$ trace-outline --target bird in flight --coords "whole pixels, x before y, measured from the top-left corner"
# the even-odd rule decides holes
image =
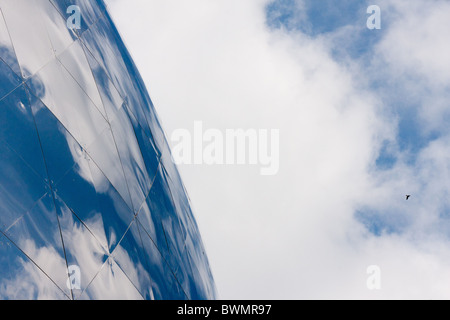
[[[406,200],[408,200],[411,196],[412,195],[406,195]]]

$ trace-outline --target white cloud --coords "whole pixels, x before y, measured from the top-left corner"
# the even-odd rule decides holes
[[[301,34],[270,30],[265,24],[265,0],[246,1],[234,0],[192,0],[131,1],[109,0],[109,5],[114,18],[144,78],[167,135],[179,128],[193,129],[194,121],[199,120],[207,127],[221,129],[232,128],[280,129],[280,168],[278,176],[259,176],[257,168],[249,166],[181,166],[180,170],[191,198],[216,281],[220,298],[240,299],[353,298],[387,298],[450,297],[450,291],[444,283],[450,279],[448,247],[439,244],[441,240],[420,235],[420,241],[412,241],[411,233],[402,236],[388,235],[377,238],[369,234],[354,218],[355,209],[363,205],[413,216],[415,222],[428,221],[427,210],[436,210],[432,202],[416,198],[420,191],[425,196],[435,195],[435,189],[447,188],[438,175],[436,184],[427,178],[426,169],[438,173],[434,164],[443,148],[448,151],[448,144],[437,145],[423,156],[424,165],[417,174],[401,161],[392,171],[374,174],[373,168],[382,140],[395,138],[395,121],[388,118],[378,97],[355,81],[357,74],[364,71],[357,65],[348,68],[335,62],[329,54],[327,41],[311,39]],[[396,29],[404,27],[399,20],[387,34],[379,49],[396,66],[400,60],[398,52],[413,50],[414,40],[397,41],[397,34],[410,38],[415,36]],[[382,291],[369,291],[366,286],[366,267],[376,264],[382,269]],[[439,67],[438,61],[427,68],[428,54],[419,52],[417,56],[425,61],[420,76]],[[435,28],[431,25],[420,34],[432,48],[439,39],[426,38]],[[411,191],[415,192],[411,202],[405,203],[404,194]],[[391,47],[388,41],[396,41],[397,46]],[[418,224],[412,231],[422,230]],[[433,21],[433,17],[426,16],[426,21]]]
[[[410,1],[403,1],[385,1],[384,6],[396,14],[379,47],[381,53],[385,56],[386,60],[389,64],[390,70],[401,72],[415,73],[424,77],[435,84],[446,85],[450,79],[450,58],[447,53],[450,48],[450,36],[447,31],[450,25],[448,18],[450,11],[450,4],[446,1],[438,0],[430,2],[416,0]]]
[[[418,111],[424,130],[448,130],[447,119],[449,115],[448,101],[450,97],[448,84],[450,80],[450,57],[448,53],[450,49],[450,36],[447,31],[450,27],[450,22],[448,18],[450,14],[450,5],[447,1],[437,0],[430,2],[420,0],[408,1],[389,1],[385,0],[383,5],[393,17],[392,22],[374,54],[379,57],[376,65],[394,81],[401,81],[403,86],[408,90],[408,97],[421,105]]]

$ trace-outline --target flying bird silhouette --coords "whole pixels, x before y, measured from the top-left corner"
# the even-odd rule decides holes
[[[406,195],[406,200],[408,200],[411,196],[412,195]]]

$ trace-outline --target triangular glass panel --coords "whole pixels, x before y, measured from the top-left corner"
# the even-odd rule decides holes
[[[108,118],[114,114],[118,110],[123,107],[123,100],[116,88],[109,78],[109,77],[104,70],[86,47],[84,43],[81,43],[84,52],[88,62],[96,83]]]
[[[57,56],[63,52],[77,39],[76,35],[73,30],[68,28],[66,20],[50,1],[41,1],[39,6],[38,6],[42,21],[46,29],[52,45],[54,53]],[[38,14],[38,11],[35,13]]]
[[[80,14],[80,21],[79,29],[75,27],[75,32],[80,35],[99,19],[106,10],[106,9],[100,1],[70,0],[66,1],[62,0],[50,0],[66,19],[71,19],[75,12],[70,6],[78,6]],[[75,20],[72,21],[75,22]]]
[[[126,49],[118,44],[123,43],[119,35],[115,29],[111,28],[110,21],[103,17],[98,22],[82,35],[81,39],[97,62],[108,75],[120,94],[127,102],[131,111],[136,117],[148,136],[152,136],[149,126],[148,121],[138,97],[141,94],[135,89],[134,82],[138,78],[130,77],[130,73],[127,67],[127,63],[132,63],[130,55]]]
[[[136,288],[119,267],[112,258],[109,258],[100,271],[80,297],[79,300],[143,300],[142,296]]]
[[[135,124],[131,122],[128,111],[116,89],[103,70],[98,64],[89,51],[85,49],[87,58],[90,64],[102,98],[105,109],[111,124],[114,137],[119,153],[132,198],[135,209],[139,209],[147,194],[151,184],[159,160],[152,158],[153,148],[145,150],[149,162],[153,160],[152,165],[147,165],[143,158],[141,147],[151,147],[150,142],[146,145],[140,146],[135,133],[133,129]]]
[[[133,99],[127,103],[131,104],[133,103],[140,105],[145,116],[151,133],[149,136],[157,147],[162,152],[166,138],[164,133],[160,122],[156,113],[156,110],[149,96],[145,86],[144,82],[139,73],[135,65],[133,63],[130,68],[130,72],[133,76],[134,80],[133,85],[135,89],[134,95],[128,95]],[[137,108],[135,107],[131,107],[131,111]]]
[[[152,290],[151,277],[144,263],[145,259],[145,255],[140,233],[136,221],[133,221],[129,228],[129,229],[115,249],[112,255],[115,261],[146,300],[151,300],[153,296]]]
[[[190,298],[194,300],[207,300],[211,299],[216,296],[216,290],[213,279],[212,275],[209,268],[209,264],[203,260],[199,260],[195,258],[187,251],[186,252],[188,261],[189,261],[191,271],[188,276],[189,285],[190,291]]]
[[[58,120],[50,110],[37,98],[34,95],[30,94],[31,107],[34,117],[46,163],[49,177],[52,184],[57,184],[76,163],[80,163],[84,157],[84,151],[75,139]]]
[[[197,224],[193,215],[189,198],[182,182],[181,178],[174,163],[165,161],[168,165],[170,174],[166,171],[167,176],[166,180],[168,184],[180,223],[180,226],[185,238],[185,245],[191,252],[195,252],[195,255],[200,256],[205,256],[203,245]],[[168,146],[165,152],[169,152]],[[163,158],[167,159],[167,156]],[[165,164],[163,167],[166,168]]]
[[[85,22],[86,28],[90,28],[94,24],[102,17],[104,12],[106,12],[106,8],[102,1],[93,1],[75,0],[71,0],[70,3],[79,6],[81,10],[83,18]],[[83,31],[83,26],[81,30]]]
[[[53,198],[51,193],[46,193],[30,211],[17,220],[5,232],[9,239],[22,251],[63,291],[67,296],[71,296],[70,290],[66,286],[66,282],[68,277],[67,268],[64,250]]]
[[[0,101],[2,100],[9,94],[13,91],[20,85],[21,85],[21,80],[6,63],[2,60],[0,60]]]
[[[189,292],[190,291],[189,274],[191,272],[189,264],[186,264],[187,260],[182,260],[184,259],[180,256],[181,257],[176,257],[176,263],[172,262],[172,265],[176,264],[175,265],[175,269],[172,268],[173,273],[178,284],[186,295],[189,300],[191,298]]]
[[[137,217],[138,221],[141,222],[142,232],[144,232],[151,238],[155,245],[161,253],[164,258],[169,254],[169,250],[168,243],[165,236],[160,217],[155,213],[150,210],[150,201],[151,201],[148,197],[146,201],[143,205]]]
[[[124,173],[122,165],[112,133],[110,129],[107,129],[88,147],[86,149],[88,153],[97,166],[102,170],[104,174],[126,202],[132,210],[133,206],[126,179]]]
[[[174,275],[179,285],[182,287],[185,292],[189,292],[189,286],[188,275],[189,269],[187,264],[187,260],[183,255],[184,247],[180,248],[174,243],[174,241],[166,229],[163,226],[169,248],[168,253],[165,257],[166,261]]]
[[[151,212],[161,219],[161,221],[167,241],[169,246],[171,241],[176,251],[180,251],[184,246],[186,235],[185,231],[182,226],[173,203],[171,192],[168,183],[166,173],[163,166],[158,167],[158,173],[154,181],[150,191],[148,204]]]
[[[42,7],[37,5],[34,1],[24,0],[2,0],[1,7],[12,41],[19,64],[21,67],[23,77],[27,78],[34,74],[55,57],[50,39],[40,12]]]
[[[74,213],[95,236],[108,252],[112,252],[126,231],[129,224],[133,216],[131,211],[116,193],[114,195],[117,202],[108,207],[104,204],[109,200],[111,201],[107,195],[97,193],[96,186],[92,178],[86,179],[86,176],[80,175],[79,170],[80,166],[76,165],[68,173],[55,187],[55,191],[64,201],[67,205]],[[88,167],[88,171],[96,165],[89,158],[83,166]],[[93,171],[97,170],[96,177],[99,173],[97,167]]]
[[[126,67],[121,57],[121,53],[116,44],[115,45],[116,38],[112,31],[108,28],[104,18],[100,18],[96,24],[94,25],[81,36],[81,39],[87,48],[101,66],[104,71],[109,75],[109,77],[123,97],[126,96],[126,86],[131,84],[130,78],[126,71]],[[108,64],[109,68],[106,68],[106,64]]]
[[[105,234],[104,228],[98,230],[98,223],[107,228],[111,226],[106,225],[98,202],[96,190],[90,174],[89,160],[86,160],[85,163],[78,163],[55,185],[54,190],[57,194],[75,214],[88,227],[97,238],[102,245],[106,248],[108,248],[108,240]]]
[[[186,237],[190,233],[191,235],[195,234],[197,237],[198,233],[198,227],[192,212],[191,207],[190,201],[182,182],[176,170],[172,173],[176,173],[175,180],[168,176],[167,180],[169,187],[171,191],[173,202],[175,206],[179,219],[180,223],[180,227],[182,228],[183,232]]]
[[[43,156],[33,116],[31,110],[27,93],[23,85],[21,86],[0,101],[0,142],[5,143],[12,149],[43,179],[47,178]]]
[[[94,25],[81,36],[81,39],[103,69],[107,74],[118,90],[122,97],[126,96],[129,88],[132,84],[122,57],[122,53],[116,42],[118,36],[110,27],[106,19],[103,17],[98,20],[98,22]],[[106,68],[106,63],[110,67]]]
[[[165,138],[164,141],[164,145],[161,150],[162,154],[161,159],[162,157],[162,162],[168,177],[173,183],[173,184],[177,186],[176,191],[181,195],[186,198],[189,202],[187,193],[182,180],[176,164],[175,164],[169,144]]]
[[[21,74],[20,67],[18,63],[14,48],[12,44],[8,29],[3,16],[2,10],[0,8],[0,59],[3,60],[19,77]],[[0,97],[1,99],[1,94]]]
[[[203,284],[196,283],[196,281],[198,277],[194,277],[194,276],[189,259],[188,260],[188,265],[189,271],[187,275],[187,284],[188,290],[187,288],[186,292],[190,300],[196,300],[194,301],[202,300],[206,300],[211,299],[211,296],[208,297],[204,292],[206,291],[204,288]],[[186,250],[185,252],[186,258],[188,254]]]
[[[111,127],[122,164],[125,175],[135,211],[137,213],[145,199],[152,185],[152,179],[149,177],[135,133],[128,116],[123,107],[110,118]]]
[[[67,300],[72,297],[68,296],[40,269],[21,251],[8,239],[4,235],[0,234],[0,260],[2,279],[0,286],[0,300]]]
[[[28,81],[27,84],[30,88],[31,92],[45,104],[78,142],[84,147],[89,145],[96,140],[99,136],[109,125],[90,99],[66,69],[61,64],[57,59],[48,64]]]
[[[186,240],[185,251],[189,253],[189,257],[192,262],[192,269],[195,266],[201,270],[205,273],[210,273],[209,266],[209,262],[205,250],[204,246],[197,228],[194,230],[188,229],[189,232]],[[209,276],[212,278],[212,275]]]
[[[52,114],[49,110],[36,99],[33,105],[37,126],[40,132],[42,146],[49,169],[49,176],[55,191],[87,226],[107,250],[112,250],[125,232],[133,217],[131,210],[86,152]],[[96,222],[99,216],[104,228],[97,232]],[[90,226],[91,220],[96,225]]]
[[[191,208],[190,200],[176,165],[172,157],[168,143],[165,140],[165,146],[161,160],[162,171],[164,175],[166,184],[167,184],[171,194],[173,203],[184,235],[186,235],[186,229],[190,227],[197,228],[197,226]]]
[[[142,157],[146,167],[148,176],[150,177],[151,181],[153,181],[157,173],[160,160],[161,156],[153,142],[153,140],[148,137],[133,115],[129,112],[128,108],[125,104],[123,109],[126,113],[132,124]]]
[[[36,202],[40,199],[49,191],[49,187],[39,175],[30,167],[26,163],[19,155],[4,143],[0,143],[0,213],[0,226],[2,230],[6,230],[19,218],[32,209]]]
[[[125,101],[130,111],[136,118],[146,134],[146,135],[152,139],[154,144],[161,150],[162,145],[161,141],[161,137],[156,134],[162,129],[156,130],[151,130],[149,122],[147,118],[146,111],[148,111],[144,102],[142,99],[140,92],[136,91],[133,83],[133,87],[129,90],[133,90],[125,97]]]
[[[106,238],[104,227],[101,214],[94,215],[82,223],[66,205],[58,195],[55,195],[55,201],[57,208],[58,217],[64,242],[67,262],[70,277],[68,285],[72,290],[74,300],[78,299],[91,282],[96,276],[108,258],[107,253],[98,238]],[[89,229],[85,226],[89,225]]]
[[[50,2],[58,11],[63,17],[68,17],[67,11],[68,7],[68,6],[65,0],[50,0]]]
[[[109,252],[113,252],[116,246],[126,232],[129,226],[134,218],[134,214],[119,193],[95,163],[91,160],[89,164],[97,196],[98,201],[102,215],[102,219],[108,244]]]
[[[146,267],[148,272],[151,276],[153,297],[154,300],[186,300],[187,297],[175,278],[172,272],[158,249],[152,240],[143,229],[141,225],[138,224],[144,248],[145,259],[147,263]]]
[[[176,276],[178,280],[183,288],[186,294],[190,300],[204,300],[211,299],[211,297],[202,297],[201,293],[194,282],[193,275],[192,277],[193,272],[191,267],[191,263],[188,254],[187,250],[183,250],[181,258],[181,262],[180,269],[176,271]],[[181,274],[182,272],[182,278]]]
[[[79,40],[78,40],[57,57],[59,60],[91,100],[104,117],[106,120],[107,118],[97,86],[91,69]]]

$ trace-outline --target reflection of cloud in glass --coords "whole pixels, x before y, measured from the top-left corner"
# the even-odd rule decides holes
[[[81,270],[81,291],[74,291],[74,297],[84,299],[142,299],[139,293],[130,281],[136,280],[132,283],[138,283],[137,279],[129,279],[117,265],[112,257],[108,258],[107,249],[98,242],[106,242],[106,237],[104,224],[102,215],[98,213],[85,222],[89,230],[77,220],[73,216],[67,208],[62,214],[61,224],[64,240],[66,244],[66,251],[69,265],[74,264],[79,266]],[[114,257],[119,256],[121,261],[126,268],[127,275],[138,275],[140,280],[144,278],[150,279],[149,274],[143,267],[140,261],[133,261],[119,245],[113,253]],[[117,237],[121,235],[114,235]]]
[[[122,271],[111,258],[104,266],[101,271],[93,281],[92,285],[85,291],[81,297],[81,299],[108,300],[123,299],[142,300],[143,298]]]
[[[77,166],[76,170],[80,177],[81,177],[88,183],[92,184],[92,180],[90,171],[89,164],[86,160],[87,156],[79,146],[78,144],[70,135],[66,130],[61,130],[66,137],[69,149]]]
[[[35,73],[53,58],[54,54],[64,48],[66,44],[70,44],[73,40],[61,17],[55,15],[57,12],[49,1],[39,1],[39,2],[24,0],[2,0],[2,9],[15,52],[25,77],[28,77]],[[33,53],[30,55],[30,48],[33,48]],[[51,48],[54,48],[54,52]]]
[[[4,279],[0,284],[0,300],[9,299],[32,300],[38,299],[42,300],[51,299],[60,299],[67,298],[57,286],[51,282],[49,278],[40,270],[36,266],[33,262],[22,257],[17,256],[14,261],[17,272],[14,278],[10,279]],[[43,264],[55,267],[48,270],[54,276],[64,279],[64,274],[60,274],[58,266],[65,263],[64,259],[60,256],[54,248],[48,247],[38,248],[32,239],[22,240],[22,245],[25,251],[34,256],[34,262],[38,265]]]
[[[74,298],[91,299],[142,299],[139,293],[127,277],[112,258],[108,258],[105,250],[88,230],[78,221],[74,217],[69,210],[65,209],[60,219],[67,257],[69,265],[76,265],[80,267],[81,273],[81,290],[73,290]],[[48,266],[45,271],[54,282],[60,284],[66,283],[68,276],[65,259],[52,246],[38,247],[35,241],[30,238],[20,238],[19,245],[28,256],[33,257],[33,262],[21,257],[16,257],[17,271],[14,278],[3,281],[0,285],[0,299],[59,299],[64,297],[62,290],[67,288],[59,288],[40,270],[36,266]],[[126,251],[119,247],[113,255],[119,257],[127,269],[127,273],[134,276],[132,280],[135,284],[142,280],[142,276],[150,280],[150,276],[140,262],[134,263]],[[97,214],[91,221],[87,221],[95,234],[100,236],[102,240],[106,239],[101,215]],[[51,236],[56,239],[60,236],[58,230]],[[62,269],[66,273],[61,273]]]
[[[3,16],[0,11],[0,57],[16,74],[20,75],[20,68],[17,61],[13,48],[6,24],[4,20]]]
[[[154,190],[150,199],[149,195],[158,172],[168,165],[161,161],[163,134],[144,85],[102,1],[79,1],[83,14],[82,31],[69,31],[65,25],[66,8],[62,1],[0,0],[0,192],[0,297],[18,299],[163,299],[214,296],[214,292],[198,293],[185,281],[193,263],[207,264],[207,260],[187,259],[186,228],[197,228],[192,225],[184,225],[188,220],[178,217],[180,206],[173,207],[171,188],[178,188],[177,183]],[[67,288],[70,265],[79,266],[81,273],[81,290]],[[206,280],[213,286],[212,277]],[[198,230],[191,233],[198,237]]]

